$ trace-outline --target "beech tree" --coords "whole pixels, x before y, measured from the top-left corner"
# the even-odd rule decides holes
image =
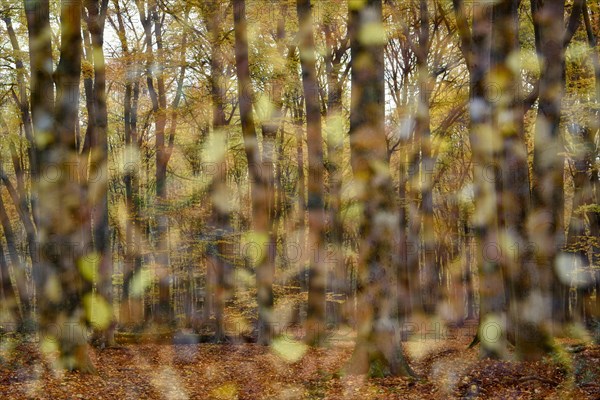
[[[93,277],[94,255],[90,253],[91,234],[82,235],[80,227],[90,227],[91,216],[82,193],[83,188],[77,176],[73,176],[73,168],[77,166],[78,154],[75,137],[75,129],[79,107],[79,91],[82,48],[81,23],[82,1],[67,1],[61,3],[61,34],[60,57],[55,73],[56,85],[56,95],[53,112],[44,108],[48,103],[48,92],[36,94],[32,100],[35,121],[42,113],[43,120],[37,122],[36,140],[39,145],[40,174],[34,186],[39,200],[39,215],[38,232],[41,243],[41,255],[38,285],[38,293],[45,298],[40,303],[40,330],[43,336],[43,345],[55,345],[60,352],[60,361],[65,368],[88,372],[94,368],[88,356],[85,328],[90,319],[90,303],[93,299],[91,290]],[[48,17],[37,8],[29,20],[30,38],[35,41],[48,35],[43,30]],[[33,69],[38,87],[47,89],[53,86],[48,69],[50,57],[36,66],[44,72]],[[58,171],[57,177],[51,170]]]
[[[390,296],[392,289],[389,278],[393,271],[392,264],[391,244],[398,232],[397,211],[393,203],[383,120],[385,101],[384,78],[384,57],[383,48],[385,41],[382,20],[382,0],[370,0],[361,5],[355,3],[350,6],[349,27],[352,60],[351,71],[352,92],[350,124],[351,163],[359,197],[363,204],[363,211],[360,233],[358,276],[359,281],[358,294],[359,307],[357,324],[358,334],[356,346],[349,367],[351,372],[389,375],[413,375],[403,353],[397,322],[390,318],[392,300]]]
[[[245,0],[234,0],[233,5],[234,9],[236,70],[238,81],[238,89],[240,116],[244,141],[244,148],[251,177],[252,213],[252,221],[255,237],[261,249],[256,265],[256,277],[258,304],[258,342],[262,344],[269,344],[272,334],[271,330],[273,299],[273,273],[272,266],[267,263],[268,259],[263,252],[268,242],[270,223],[267,205],[270,184],[267,179],[268,175],[262,166],[252,108],[253,90],[250,78]]]
[[[309,0],[298,0],[297,9],[301,39],[299,47],[307,124],[308,164],[308,205],[309,236],[308,247],[310,252],[308,290],[307,342],[313,344],[323,342],[322,333],[325,323],[325,303],[326,273],[322,245],[324,241],[324,224],[325,220],[323,195],[324,191],[322,179],[324,171],[323,164],[323,142],[321,126],[321,113],[316,72],[313,27]]]

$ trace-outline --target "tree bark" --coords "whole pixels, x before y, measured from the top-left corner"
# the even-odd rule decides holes
[[[111,318],[96,329],[98,330],[95,342],[102,347],[114,345],[114,333],[115,323],[112,310],[113,298],[112,276],[113,268],[108,215],[108,140],[107,135],[108,115],[106,101],[106,72],[104,54],[104,30],[108,0],[86,0],[85,8],[87,9],[87,27],[91,37],[91,51],[94,70],[91,105],[88,106],[88,124],[92,138],[92,143],[88,183],[91,193],[98,193],[97,197],[89,198],[93,212],[93,227],[94,249],[98,252],[99,260],[99,268],[97,280],[98,293],[110,307]]]
[[[359,307],[357,323],[358,336],[354,352],[350,361],[349,372],[354,374],[387,375],[413,375],[403,353],[398,322],[391,317],[394,302],[392,298],[393,286],[391,277],[395,272],[391,256],[394,242],[398,234],[397,218],[398,211],[393,200],[393,193],[388,161],[387,146],[384,125],[385,92],[384,85],[384,52],[385,38],[382,21],[382,0],[369,0],[361,4],[353,3],[350,8],[349,27],[351,50],[351,102],[350,125],[351,163],[355,182],[358,187],[358,199],[364,207],[360,231],[357,296]],[[361,35],[366,26],[370,28],[370,35]]]
[[[303,98],[293,100],[294,127],[296,139],[296,161],[298,174],[297,203],[297,219],[296,230],[298,239],[298,243],[301,253],[298,262],[298,272],[300,291],[307,291],[308,287],[306,277],[306,267],[305,258],[307,255],[307,250],[305,237],[306,225],[305,221],[306,217],[306,183],[305,168],[304,145],[304,138],[302,126],[304,117],[303,106]]]
[[[470,118],[469,137],[472,155],[475,211],[471,222],[476,248],[476,261],[479,269],[480,285],[479,329],[476,340],[481,341],[480,357],[502,358],[506,352],[506,335],[503,316],[504,296],[501,271],[497,254],[488,252],[498,247],[497,204],[495,181],[488,176],[490,167],[494,169],[494,161],[498,150],[491,145],[494,141],[491,123],[491,110],[486,88],[486,75],[490,69],[491,10],[488,5],[474,4],[473,9],[473,29],[469,28],[462,0],[453,0],[453,4],[460,38],[460,45],[470,76]]]
[[[14,277],[17,284],[16,288],[12,283],[3,248],[0,256],[2,285],[3,294],[5,303],[2,304],[9,309],[15,320],[17,330],[22,330],[24,321],[28,317],[26,313],[33,299],[30,296],[26,288],[25,275],[22,270],[22,267],[16,247],[15,238],[5,206],[1,194],[0,197],[0,220],[8,253],[8,258],[12,267]]]
[[[328,234],[333,253],[333,261],[330,286],[333,292],[342,295],[341,299],[346,301],[349,293],[346,274],[346,264],[344,259],[343,244],[344,228],[341,214],[342,200],[341,196],[343,171],[343,157],[344,141],[346,134],[343,122],[343,98],[344,78],[340,75],[343,64],[342,59],[348,48],[348,36],[342,39],[338,38],[335,24],[325,23],[323,27],[325,36],[326,52],[324,59],[327,83],[326,135],[327,149],[326,168],[328,176],[328,199],[325,205],[328,218]],[[331,320],[337,325],[344,320],[346,316],[335,314]],[[335,18],[332,14],[329,18]]]
[[[225,338],[225,334],[223,322],[225,299],[225,284],[229,278],[225,272],[231,269],[228,263],[227,245],[221,243],[227,240],[226,234],[230,229],[229,210],[220,203],[223,193],[227,193],[227,162],[225,158],[219,160],[215,175],[209,189],[213,197],[211,221],[217,233],[215,238],[218,242],[214,249],[214,254],[210,255],[209,267],[213,276],[209,279],[207,269],[207,295],[214,297],[214,301],[206,301],[207,305],[213,303],[215,316],[215,339],[222,342]],[[228,124],[225,113],[226,95],[224,68],[223,39],[222,25],[223,16],[220,3],[214,2],[210,7],[207,17],[207,23],[210,34],[211,56],[210,62],[211,72],[210,82],[211,88],[213,135],[219,135],[223,138],[220,142],[227,144],[228,133],[225,128]],[[214,285],[208,285],[210,279]]]
[[[274,272],[272,266],[267,262],[269,257],[264,257],[268,243],[269,231],[271,224],[268,210],[269,190],[269,182],[261,166],[262,163],[258,147],[258,140],[255,127],[252,107],[253,92],[249,66],[246,9],[245,0],[233,0],[234,16],[236,70],[238,81],[239,106],[245,152],[251,179],[252,213],[253,230],[260,246],[262,255],[255,266],[256,272],[258,312],[258,343],[266,345],[271,341],[273,294],[273,286]]]
[[[311,345],[319,345],[323,343],[325,327],[325,293],[327,276],[325,262],[325,252],[323,248],[325,215],[324,210],[324,193],[323,176],[324,172],[323,157],[323,145],[321,125],[321,113],[315,63],[316,57],[315,53],[310,0],[297,0],[297,9],[300,31],[300,42],[299,49],[307,123],[308,165],[308,210],[309,236],[308,245],[310,254],[309,267],[308,294],[308,309],[305,341]]]
[[[166,145],[167,107],[166,89],[162,63],[164,63],[162,29],[162,23],[158,10],[158,6],[155,0],[149,0],[147,8],[142,2],[137,3],[141,22],[145,32],[147,85],[155,121],[155,155],[156,159],[155,180],[156,207],[155,212],[156,223],[155,244],[155,258],[157,266],[158,284],[159,291],[157,308],[154,317],[155,321],[160,325],[168,327],[174,323],[174,317],[171,305],[171,273],[169,264],[167,198],[167,187],[166,174],[169,157],[172,138],[170,136]],[[155,87],[153,67],[157,69]],[[156,55],[153,49],[154,43],[156,44]]]
[[[430,43],[430,36],[428,0],[419,0],[420,12],[419,45],[416,53],[418,73],[419,97],[417,109],[415,135],[419,137],[420,149],[420,181],[421,201],[419,209],[420,219],[417,223],[422,224],[422,244],[419,248],[422,254],[424,283],[421,291],[423,311],[428,314],[434,314],[439,298],[439,266],[436,266],[435,253],[435,238],[433,208],[433,177],[435,166],[435,161],[432,155],[430,120],[430,98],[431,90],[430,75],[428,65],[428,58]]]
[[[563,42],[565,37],[564,14],[564,0],[542,3],[537,0],[532,0],[532,11],[534,21],[538,26],[540,44],[539,53],[543,63],[540,80],[538,113],[535,128],[533,165],[532,200],[533,209],[528,224],[540,232],[530,232],[530,239],[536,248],[534,253],[536,273],[539,278],[538,285],[542,292],[532,292],[544,296],[548,293],[552,298],[552,304],[544,304],[542,309],[535,311],[545,318],[549,318],[559,325],[565,322],[567,314],[567,303],[568,285],[562,282],[554,266],[565,245],[564,221],[564,146],[560,131],[561,105],[565,82],[565,59]],[[531,337],[532,345],[526,357],[536,359],[547,353],[548,349],[541,344],[548,342]]]
[[[128,148],[123,180],[125,185],[125,200],[128,212],[128,218],[125,236],[125,262],[123,270],[123,280],[122,301],[119,315],[121,324],[127,325],[140,320],[141,315],[135,315],[137,310],[141,310],[141,298],[131,298],[130,288],[133,277],[140,272],[142,267],[141,246],[143,232],[141,219],[139,214],[141,203],[139,183],[140,179],[141,157],[141,142],[138,136],[137,122],[138,118],[138,103],[140,90],[139,83],[139,68],[133,64],[132,55],[127,38],[123,16],[118,0],[113,0],[117,24],[109,16],[109,21],[118,34],[122,51],[126,59],[126,75],[123,111],[125,144]]]
[[[93,261],[90,252],[92,237],[81,237],[81,227],[91,224],[90,210],[82,201],[82,188],[78,178],[73,176],[73,168],[78,165],[78,151],[75,132],[78,121],[79,89],[81,70],[82,40],[81,35],[81,18],[82,4],[80,0],[61,2],[61,25],[60,60],[55,73],[57,92],[55,114],[43,114],[54,122],[52,131],[36,132],[36,135],[46,135],[46,139],[40,147],[40,178],[36,183],[37,194],[40,200],[39,209],[41,256],[40,268],[43,272],[43,279],[38,280],[38,295],[44,300],[39,303],[41,343],[57,343],[62,367],[83,372],[93,372],[94,368],[87,353],[86,327],[92,319],[90,304],[92,300]],[[38,72],[33,66],[33,75],[43,79],[50,79],[48,74]],[[37,97],[32,96],[32,108],[39,111]],[[52,82],[36,82],[41,87],[51,87]],[[57,168],[60,172],[56,178],[54,172]]]

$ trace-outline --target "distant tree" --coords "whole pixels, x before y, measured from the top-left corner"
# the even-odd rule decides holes
[[[121,10],[119,0],[113,0],[114,18],[109,14],[108,21],[118,35],[122,53],[125,58],[125,74],[123,106],[123,119],[124,143],[128,148],[126,161],[128,168],[124,171],[123,178],[125,189],[125,201],[128,217],[125,230],[125,261],[123,271],[122,296],[120,311],[120,324],[129,325],[133,320],[134,309],[141,309],[141,307],[132,307],[132,303],[141,303],[141,298],[135,299],[130,298],[132,281],[135,276],[139,276],[142,266],[141,246],[144,232],[142,228],[140,182],[140,172],[139,168],[141,155],[138,154],[138,161],[134,155],[136,151],[141,154],[142,139],[138,127],[138,120],[140,85],[140,68],[134,65],[133,54],[134,50],[128,39],[125,24],[125,13]]]
[[[27,146],[27,158],[20,157],[17,146],[11,142],[9,147],[17,185],[13,184],[4,170],[0,171],[0,177],[8,192],[12,202],[16,209],[26,234],[28,253],[34,275],[38,270],[38,244],[36,239],[35,212],[36,196],[31,190],[31,184],[38,174],[38,165],[37,144],[35,140],[30,101],[30,93],[28,93],[26,63],[22,54],[18,36],[13,26],[8,4],[1,3],[6,10],[3,18],[14,54],[14,60],[16,72],[17,94],[12,95],[18,108]],[[16,274],[16,280],[19,293],[15,297],[20,297],[21,306],[24,308],[21,323],[26,324],[35,320],[33,297],[25,278],[24,265],[14,265],[16,249],[11,249],[12,245],[8,240],[12,229],[7,224],[4,230],[7,241],[7,249]],[[30,82],[29,90],[33,93],[34,89]],[[29,166],[29,179],[25,169]],[[5,126],[5,121],[1,122]],[[9,280],[5,284],[10,284]]]
[[[324,15],[322,21],[322,34],[324,38],[325,52],[323,59],[325,70],[327,91],[325,136],[327,152],[325,166],[327,173],[327,194],[325,204],[328,224],[326,232],[332,253],[331,280],[328,285],[334,293],[342,295],[341,299],[346,299],[350,293],[344,251],[344,231],[342,201],[342,184],[344,169],[344,145],[346,136],[344,101],[346,93],[345,89],[348,75],[347,63],[348,59],[349,38],[347,32],[343,10],[339,10],[336,3],[324,7]],[[328,317],[328,321],[339,323],[347,317],[334,309],[332,315]]]

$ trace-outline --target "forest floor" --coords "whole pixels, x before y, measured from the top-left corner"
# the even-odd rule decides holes
[[[92,359],[97,369],[97,375],[84,375],[76,373],[58,373],[51,368],[48,359],[42,359],[33,343],[4,344],[0,349],[0,399],[285,399],[445,399],[449,398],[556,399],[600,399],[600,345],[582,345],[567,340],[559,341],[562,347],[572,350],[562,352],[564,356],[533,363],[484,360],[478,360],[478,348],[466,349],[473,336],[462,330],[450,334],[416,337],[404,343],[411,365],[421,379],[395,378],[368,379],[358,376],[345,376],[341,371],[352,353],[353,338],[339,334],[328,348],[310,350],[294,340],[278,341],[270,348],[251,344],[165,344],[149,343],[127,344],[102,350],[92,349]]]

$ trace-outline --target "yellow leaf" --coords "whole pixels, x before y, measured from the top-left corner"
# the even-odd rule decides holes
[[[308,349],[308,346],[300,342],[290,339],[292,338],[279,337],[273,341],[272,345],[272,349],[276,355],[277,355],[287,362],[292,363],[299,361],[304,355]]]
[[[269,120],[274,109],[273,104],[270,99],[266,94],[261,94],[258,99],[255,105],[255,109],[258,117],[261,121],[265,121]]]
[[[141,297],[143,294],[146,288],[150,285],[151,281],[151,275],[150,271],[142,269],[135,274],[132,279],[130,285],[131,295],[135,297]]]
[[[328,116],[325,130],[327,135],[327,140],[330,141],[330,145],[334,146],[338,146],[343,145],[345,135],[345,131],[343,118],[339,115]]]
[[[57,302],[61,300],[62,294],[62,290],[59,279],[54,275],[49,276],[44,285],[44,294],[46,299],[51,302]]]
[[[98,252],[92,252],[83,257],[79,259],[77,264],[80,272],[83,278],[91,282],[93,282],[97,275],[98,267],[100,262],[101,256]]]
[[[83,303],[87,319],[91,322],[93,326],[99,329],[105,329],[110,325],[112,318],[112,308],[105,299],[101,296],[88,293],[83,297]]]
[[[269,236],[266,232],[250,231],[242,235],[241,240],[242,255],[248,257],[252,263],[256,266],[263,260],[266,255],[269,243]]]
[[[365,45],[382,45],[386,44],[386,33],[383,24],[380,22],[367,22],[361,29],[359,33],[359,41]]]
[[[227,148],[227,143],[226,136],[225,132],[221,131],[216,131],[211,135],[210,135],[205,147],[203,150],[201,159],[206,163],[218,163],[223,160],[226,154]]]
[[[228,382],[212,391],[212,396],[220,400],[232,400],[238,398],[238,390],[236,384],[232,382]]]
[[[40,345],[40,347],[41,351],[45,354],[50,354],[58,351],[59,350],[58,345],[58,341],[56,337],[49,335],[44,337]]]

